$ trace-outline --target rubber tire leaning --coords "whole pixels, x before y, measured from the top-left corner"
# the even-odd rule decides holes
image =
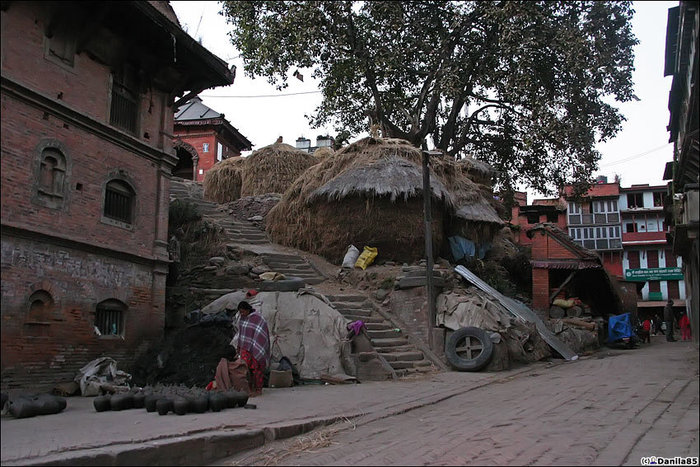
[[[476,327],[463,327],[452,333],[445,345],[445,355],[448,361],[454,369],[461,371],[478,371],[488,364],[493,354],[493,344],[488,333],[484,330]],[[466,359],[459,356],[456,350],[457,344],[467,337],[472,337],[478,339],[482,345],[482,351],[475,359]]]

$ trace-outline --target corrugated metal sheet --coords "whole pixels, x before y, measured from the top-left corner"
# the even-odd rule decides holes
[[[546,327],[543,321],[531,310],[523,303],[505,296],[494,289],[465,267],[460,265],[455,268],[456,272],[480,289],[494,297],[497,300],[513,315],[524,321],[535,323],[537,329],[542,338],[564,358],[567,360],[577,360],[578,356],[564,343],[560,340],[550,331]]]

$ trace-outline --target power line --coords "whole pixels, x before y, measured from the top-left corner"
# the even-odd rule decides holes
[[[300,95],[309,94],[321,93],[321,91],[307,91],[305,92],[301,92],[281,94],[257,95],[247,95],[249,96],[243,95],[202,95],[202,97],[213,98],[258,98],[281,97]]]
[[[662,149],[666,148],[671,143],[666,143],[666,144],[642,153],[630,156],[620,160],[609,163],[603,164],[599,167],[607,167],[627,162],[647,155]]]

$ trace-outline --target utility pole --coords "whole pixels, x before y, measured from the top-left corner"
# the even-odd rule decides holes
[[[428,331],[429,333],[428,338],[431,351],[435,348],[434,330],[436,321],[435,300],[433,292],[433,262],[432,239],[432,220],[431,201],[432,191],[430,187],[430,175],[429,162],[430,156],[440,156],[443,154],[438,151],[427,151],[423,150],[423,190],[424,204],[425,244],[426,266],[426,286],[428,309],[428,320],[429,324]]]

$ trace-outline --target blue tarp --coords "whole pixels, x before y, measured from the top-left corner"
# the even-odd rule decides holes
[[[623,338],[628,338],[636,335],[634,332],[631,322],[631,317],[630,313],[626,313],[619,315],[610,317],[608,325],[608,342],[611,343]]]
[[[476,255],[479,259],[483,259],[486,253],[490,248],[490,244],[477,245],[472,241],[460,236],[453,236],[448,238],[454,260],[454,261],[458,261],[463,258],[467,257],[467,259]]]

